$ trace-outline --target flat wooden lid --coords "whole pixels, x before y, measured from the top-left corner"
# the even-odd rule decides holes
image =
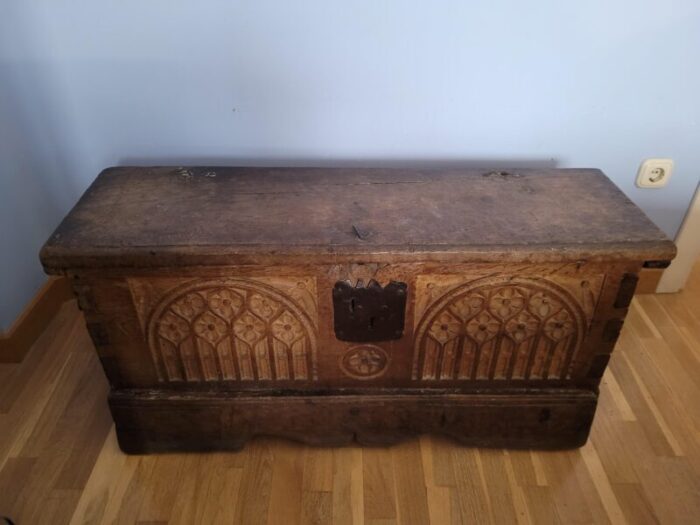
[[[379,169],[171,167],[119,167],[103,171],[45,245],[40,256],[47,271],[59,271],[74,267],[167,266],[303,261],[492,260],[671,259],[676,251],[672,242],[598,169],[510,170],[506,172],[457,169]]]

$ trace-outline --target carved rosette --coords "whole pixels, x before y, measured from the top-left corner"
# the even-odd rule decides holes
[[[586,315],[580,304],[563,288],[548,280],[519,278],[502,276],[480,279],[456,286],[434,300],[424,313],[417,327],[413,363],[413,379],[424,380],[564,379],[571,376],[571,366],[579,349],[587,322]]]
[[[376,378],[382,376],[388,368],[389,362],[389,355],[381,348],[375,345],[361,344],[350,348],[340,359],[340,369],[347,375],[355,379],[363,380]]]
[[[244,279],[194,280],[169,291],[154,308],[147,325],[147,335],[160,381],[204,381],[305,380],[316,379],[316,338],[314,322],[305,309],[292,297],[274,287],[256,281]]]

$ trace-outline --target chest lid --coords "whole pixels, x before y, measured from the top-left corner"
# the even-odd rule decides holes
[[[611,259],[659,260],[672,259],[676,247],[601,171],[593,169],[551,169],[499,171],[456,169],[245,168],[225,167],[118,167],[103,171],[60,225],[41,251],[42,262],[49,273],[84,267],[136,267],[300,262],[428,260],[445,261],[485,261]]]

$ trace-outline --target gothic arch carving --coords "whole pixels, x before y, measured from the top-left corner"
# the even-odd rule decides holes
[[[422,380],[567,379],[571,373],[571,365],[580,347],[588,321],[580,304],[563,288],[548,280],[497,276],[475,280],[455,287],[434,301],[426,310],[417,326],[413,362],[413,380]]]
[[[314,323],[307,313],[292,297],[269,285],[246,279],[193,280],[166,293],[153,310],[147,324],[147,337],[160,381],[204,381],[317,380],[316,359],[316,337]]]

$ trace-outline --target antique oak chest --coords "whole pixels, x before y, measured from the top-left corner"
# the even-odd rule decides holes
[[[676,248],[598,169],[485,171],[453,169],[438,170],[121,167],[103,171],[45,245],[40,256],[46,272],[69,277],[110,385],[109,403],[122,449],[131,453],[238,448],[255,435],[282,436],[314,444],[382,444],[423,433],[439,433],[473,445],[547,448],[580,446],[586,440],[596,407],[599,383],[622,326],[643,263],[659,263],[672,259]]]

